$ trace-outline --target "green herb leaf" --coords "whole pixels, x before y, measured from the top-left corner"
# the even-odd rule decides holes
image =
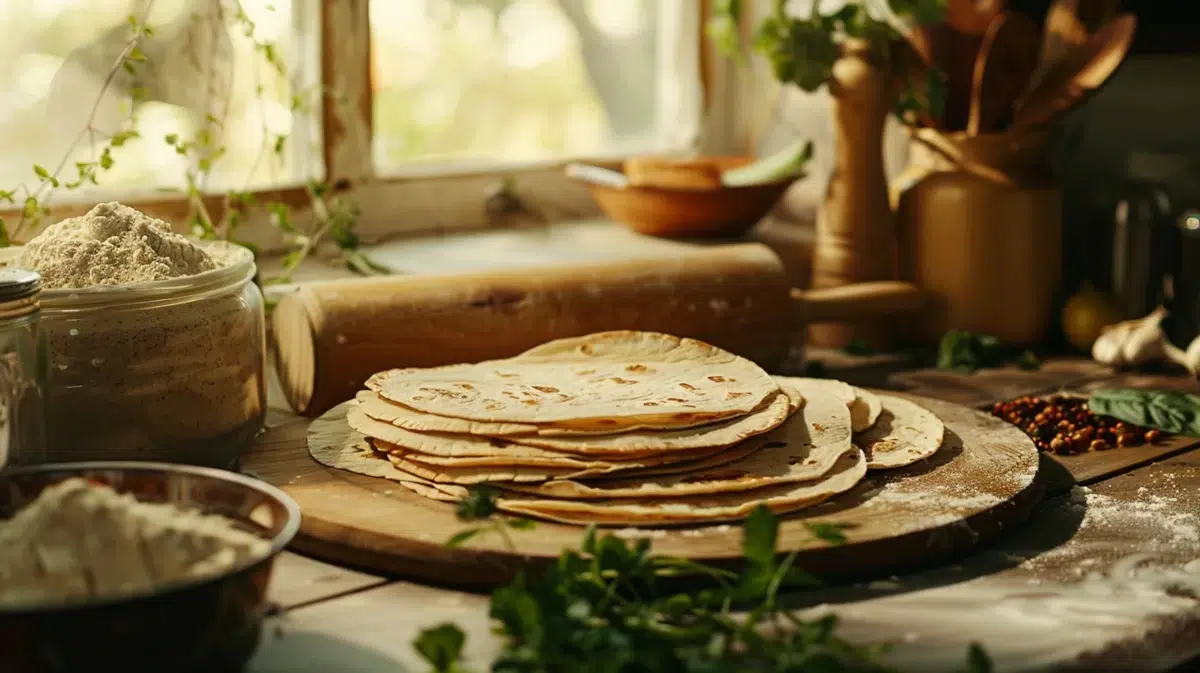
[[[845,531],[851,529],[853,524],[817,522],[819,523],[809,523],[805,525],[813,535],[822,540],[832,545],[840,545],[845,544],[846,540]]]
[[[413,643],[414,648],[431,667],[434,673],[452,673],[457,670],[465,640],[465,635],[462,630],[452,624],[443,624],[422,631]]]
[[[473,485],[468,488],[468,495],[457,503],[456,514],[460,520],[469,521],[485,519],[496,513],[497,509],[495,497],[495,490],[491,487],[484,485]]]
[[[961,330],[950,330],[943,337],[939,345],[937,369],[951,370],[963,373],[973,373],[979,369],[998,366],[1004,362],[1004,349],[999,339],[992,335],[976,334]]]
[[[967,673],[992,673],[994,666],[992,660],[979,643],[971,643],[968,648],[967,669]]]
[[[486,530],[484,527],[475,527],[460,531],[447,539],[443,546],[450,548],[458,547]]]
[[[1153,428],[1169,433],[1200,437],[1200,396],[1177,391],[1161,391],[1126,389],[1108,389],[1092,393],[1088,400],[1088,408],[1094,413],[1137,425]]]
[[[846,354],[854,356],[865,356],[875,354],[874,350],[861,341],[856,339],[852,339],[842,349]]]
[[[765,565],[773,565],[775,557],[778,529],[778,519],[765,505],[759,505],[747,518],[743,527],[743,556],[750,563]]]
[[[508,527],[515,530],[531,530],[536,527],[536,523],[534,520],[525,518],[510,518],[505,522]]]
[[[1018,367],[1024,370],[1039,370],[1042,363],[1041,359],[1031,350],[1027,349],[1020,356],[1017,363]]]

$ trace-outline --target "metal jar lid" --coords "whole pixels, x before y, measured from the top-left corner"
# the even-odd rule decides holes
[[[0,319],[18,317],[36,311],[39,305],[38,301],[41,290],[41,276],[36,272],[14,267],[0,268]]]

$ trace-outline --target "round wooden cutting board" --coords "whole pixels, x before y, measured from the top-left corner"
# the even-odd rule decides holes
[[[855,489],[813,508],[786,517],[780,522],[779,551],[799,551],[795,564],[824,577],[838,580],[888,576],[959,556],[1024,521],[1044,491],[1038,476],[1039,456],[1035,446],[1018,428],[981,412],[940,400],[902,395],[934,412],[947,426],[944,446],[931,458],[905,468],[870,473]],[[303,514],[301,531],[293,546],[298,550],[339,564],[463,587],[482,588],[503,584],[523,562],[554,559],[565,548],[578,548],[584,528],[539,521],[532,530],[510,531],[521,556],[513,555],[495,534],[480,535],[460,548],[445,548],[444,541],[470,525],[456,519],[453,505],[420,497],[394,482],[325,467],[312,459],[303,439],[291,444],[264,442],[243,458],[243,469],[283,489],[299,503]],[[611,528],[605,530],[625,539],[650,538],[656,553],[717,563],[734,562],[741,557],[741,533],[738,525],[649,529]],[[360,438],[344,422],[348,404],[340,405],[312,423],[308,441],[352,443]],[[830,545],[814,536],[807,524],[844,524],[846,544]]]

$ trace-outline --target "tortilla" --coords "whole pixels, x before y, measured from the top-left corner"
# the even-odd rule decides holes
[[[601,469],[589,468],[561,468],[538,466],[465,466],[431,465],[414,460],[412,454],[389,454],[387,458],[395,469],[406,472],[432,482],[465,485],[486,484],[496,482],[542,482],[552,479],[565,479],[600,475],[618,468]]]
[[[855,436],[855,443],[867,455],[868,467],[873,470],[895,468],[912,464],[936,453],[943,443],[945,430],[943,422],[933,413],[906,399],[889,395],[878,395],[883,407],[876,423],[867,431]]]
[[[799,377],[776,377],[777,381],[787,380],[795,382],[803,382],[812,386],[822,389],[844,401],[851,414],[853,432],[861,432],[872,426],[878,415],[879,402],[874,394],[838,380],[830,379]]]
[[[572,501],[504,495],[497,501],[498,508],[511,514],[539,518],[567,524],[627,525],[640,526],[659,524],[716,523],[743,519],[762,504],[777,514],[786,514],[814,505],[853,488],[866,475],[866,460],[862,452],[852,446],[825,476],[817,480],[776,485],[754,490],[646,501],[627,499]]]
[[[856,409],[858,415],[854,427],[854,432],[862,432],[873,426],[877,421],[882,409],[881,401],[876,394],[858,387],[853,388],[856,397],[855,406],[851,408],[852,420],[855,419]]]
[[[457,494],[430,488],[426,480],[395,469],[386,456],[374,452],[364,437],[355,437],[343,445],[329,444],[310,445],[310,455],[318,462],[329,467],[343,470],[366,476],[387,479],[397,483],[423,496],[446,501],[454,501],[466,496],[466,489],[461,489],[461,493]]]
[[[384,440],[408,450],[435,456],[455,457],[476,456],[499,456],[549,460],[547,464],[572,458],[571,454],[582,456],[610,456],[624,460],[632,454],[715,450],[733,445],[749,437],[767,432],[779,426],[804,400],[795,390],[774,394],[752,413],[733,419],[699,427],[658,431],[641,430],[618,434],[566,437],[511,436],[489,437],[469,432],[481,425],[459,419],[431,416],[390,403],[369,391],[360,392],[356,397],[359,414],[350,422],[353,427],[366,435]]]
[[[559,479],[537,484],[516,484],[505,486],[514,491],[548,497],[574,499],[640,498],[654,499],[751,490],[767,486],[818,479],[832,468],[839,458],[852,448],[852,435],[849,411],[841,399],[816,390],[817,394],[805,397],[805,406],[774,431],[747,440],[740,447],[748,450],[748,454],[736,461],[684,471],[677,465],[667,466],[672,474],[653,476],[644,473],[619,474],[610,479],[585,483],[580,481]]]
[[[701,425],[751,413],[780,387],[755,363],[700,341],[651,332],[617,331],[549,342],[511,359],[427,369],[399,369],[378,376],[378,392],[386,399],[421,412],[482,422],[539,424],[563,428],[620,432],[645,428],[672,429]]]

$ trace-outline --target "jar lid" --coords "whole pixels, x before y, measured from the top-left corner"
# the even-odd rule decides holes
[[[15,267],[0,268],[0,303],[4,303],[36,296],[41,290],[41,276],[37,272]]]

